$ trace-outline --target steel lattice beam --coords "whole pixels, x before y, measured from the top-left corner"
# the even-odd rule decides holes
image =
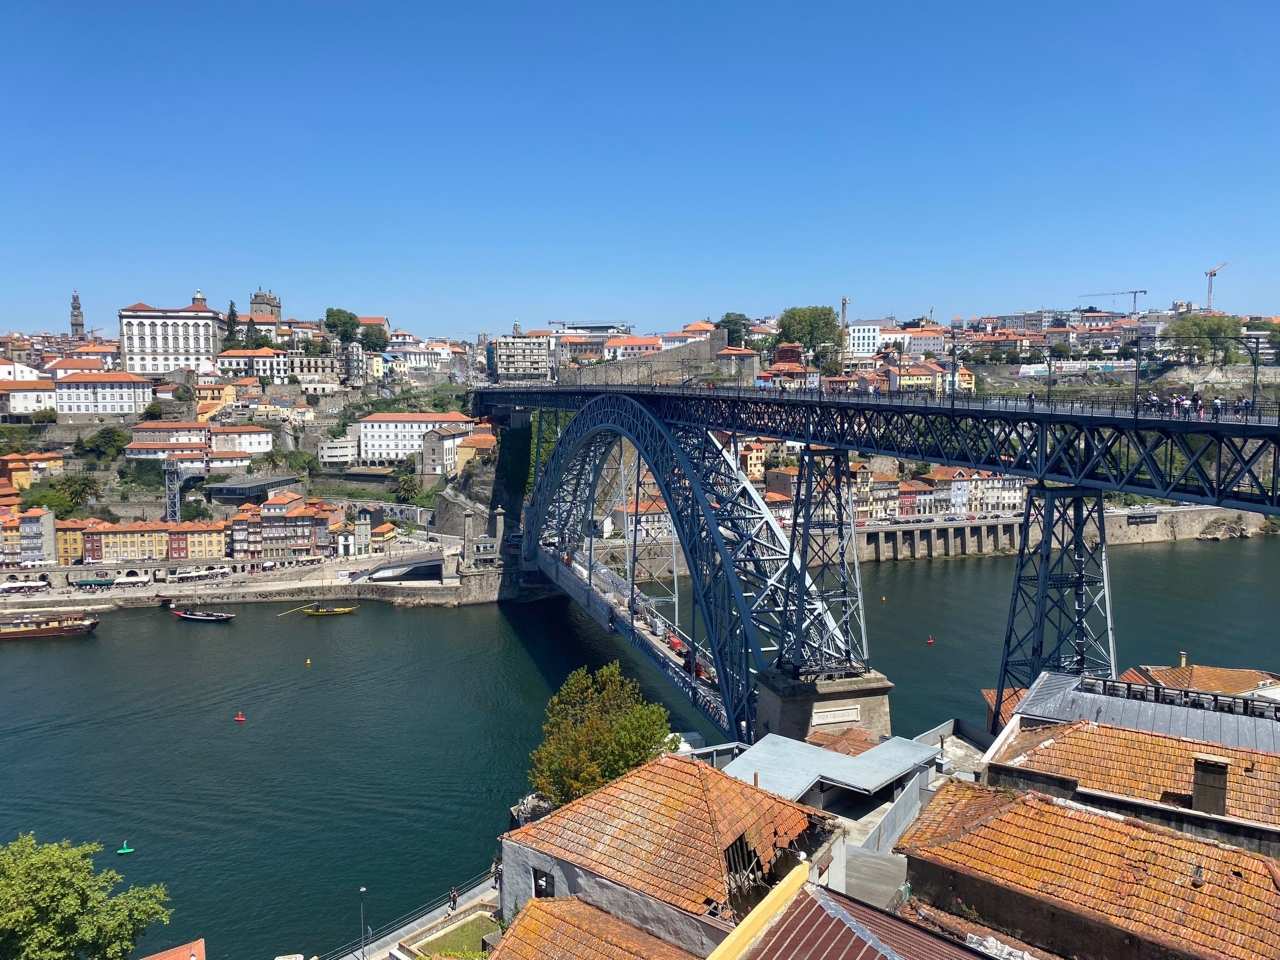
[[[992,722],[993,733],[999,731],[1003,704],[1028,688],[1043,670],[1114,678],[1115,644],[1109,597],[1103,496],[1096,491],[1038,485],[1029,489],[1023,519],[1017,571],[1013,588]],[[1040,541],[1032,547],[1032,532],[1039,531]]]
[[[888,398],[787,396],[771,392],[636,386],[612,387],[487,388],[476,393],[480,405],[545,406],[576,410],[592,399],[607,394],[629,396],[668,426],[743,432],[853,451],[992,471],[1108,492],[1124,492],[1184,502],[1204,503],[1280,516],[1280,424],[1236,421],[1203,421],[1138,415],[1112,404],[1085,406],[1078,412],[982,401],[928,402]]]
[[[796,568],[789,541],[758,493],[705,428],[681,426],[671,430],[632,398],[617,395],[600,397],[587,404],[565,428],[538,479],[528,510],[524,547],[527,564],[549,555],[559,562],[573,562],[589,529],[595,494],[593,486],[619,437],[630,442],[648,467],[666,503],[688,567],[695,605],[705,627],[704,649],[713,665],[725,713],[727,733],[750,741],[754,731],[754,672],[773,665],[778,651],[787,646],[785,617],[788,585],[808,578]],[[847,636],[822,634],[839,629],[839,622],[816,603],[808,634],[811,643],[848,661]],[[816,589],[806,584],[809,596],[818,597]]]

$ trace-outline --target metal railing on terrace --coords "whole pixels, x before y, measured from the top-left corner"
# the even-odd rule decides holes
[[[1093,417],[1112,419],[1125,418],[1166,422],[1280,425],[1280,401],[1251,401],[1239,407],[1225,403],[1220,410],[1210,401],[1198,410],[1188,406],[1173,410],[1168,396],[1155,403],[1149,396],[1135,399],[1132,393],[1109,393],[1086,396],[992,395],[939,395],[929,391],[888,391],[881,393],[835,392],[818,389],[781,389],[757,387],[635,384],[538,385],[514,384],[478,388],[477,393],[556,393],[567,394],[622,393],[701,398],[723,398],[790,403],[830,403],[862,408],[877,407],[926,411],[981,412],[1051,414],[1066,418]]]

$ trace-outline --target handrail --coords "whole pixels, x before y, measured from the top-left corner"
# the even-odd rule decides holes
[[[549,384],[497,384],[477,388],[476,393],[552,393],[574,394],[623,393],[693,397],[712,397],[780,402],[818,402],[860,407],[916,408],[945,411],[986,411],[1073,416],[1121,417],[1168,423],[1223,423],[1280,425],[1280,401],[1250,402],[1239,412],[1225,408],[1218,412],[1208,403],[1199,412],[1189,409],[1171,416],[1164,411],[1171,405],[1162,398],[1157,405],[1142,397],[1136,405],[1129,392],[1087,397],[1026,397],[1009,394],[957,397],[936,394],[930,391],[898,391],[870,394],[809,389],[777,389],[757,387],[635,384],[596,384],[568,385]]]
[[[362,946],[366,946],[420,919],[449,902],[451,894],[447,893],[374,930],[367,936],[353,940],[333,950],[317,956],[312,960],[340,960],[358,952]],[[461,893],[469,892],[491,878],[494,873],[491,868],[465,881],[459,889]]]

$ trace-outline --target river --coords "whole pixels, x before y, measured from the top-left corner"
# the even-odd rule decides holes
[[[91,639],[0,644],[0,842],[31,830],[41,839],[100,840],[106,848],[98,863],[119,869],[130,883],[166,882],[175,912],[170,927],[152,929],[141,945],[145,953],[203,935],[212,960],[256,960],[290,952],[319,953],[358,935],[358,886],[366,885],[369,924],[385,923],[489,865],[508,807],[526,788],[526,768],[547,699],[571,669],[621,657],[649,695],[667,702],[676,729],[708,729],[644,662],[561,600],[537,604],[415,610],[368,603],[351,617],[277,617],[285,605],[244,605],[230,626],[184,624],[155,608],[111,614]],[[993,684],[1014,568],[1010,558],[967,559],[863,566],[873,662],[897,684],[892,700],[894,730],[910,736],[952,715],[982,720],[978,687]],[[1280,669],[1280,650],[1270,635],[1279,601],[1270,591],[1280,580],[1280,539],[1164,544],[1113,549],[1111,579],[1121,665],[1174,662],[1184,648],[1199,662]],[[110,853],[125,839],[137,852],[123,859]],[[247,723],[232,723],[235,710],[245,710]]]

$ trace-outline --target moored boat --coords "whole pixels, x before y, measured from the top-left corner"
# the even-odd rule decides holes
[[[194,622],[217,623],[224,623],[233,620],[236,615],[231,613],[173,608],[172,612],[180,619]]]
[[[98,620],[82,614],[51,614],[33,614],[0,620],[0,640],[67,637],[87,635],[93,632],[99,624]]]
[[[358,605],[342,607],[334,606],[321,606],[315,605],[304,608],[302,612],[309,616],[329,616],[349,614],[358,609]]]

